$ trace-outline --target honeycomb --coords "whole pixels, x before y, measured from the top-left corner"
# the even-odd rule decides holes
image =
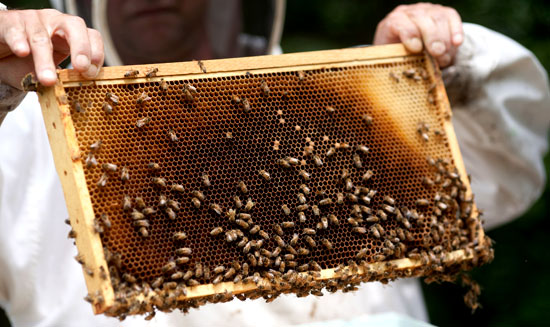
[[[468,189],[462,182],[456,168],[445,125],[449,117],[434,86],[440,81],[430,70],[428,56],[411,56],[401,60],[294,68],[233,72],[221,75],[182,76],[170,78],[66,86],[65,90],[83,162],[86,182],[107,258],[115,292],[122,292],[131,284],[152,285],[159,277],[189,286],[246,279],[255,273],[300,271],[305,272],[363,263],[383,262],[394,259],[432,256],[476,246],[479,224]],[[162,267],[182,257],[189,258],[168,270]],[[174,240],[174,233],[186,233],[184,240]],[[240,270],[245,262],[249,264],[248,276]],[[231,266],[235,273],[224,276]],[[171,307],[185,307],[180,301]],[[110,258],[118,255],[116,266]],[[223,265],[222,273],[214,269]],[[427,275],[424,270],[414,275]]]

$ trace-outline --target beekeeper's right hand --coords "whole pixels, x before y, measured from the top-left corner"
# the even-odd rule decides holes
[[[56,67],[66,58],[70,55],[73,68],[81,73],[85,78],[94,78],[97,74],[104,61],[104,55],[102,38],[98,31],[88,28],[82,18],[62,13],[53,9],[44,9],[42,10],[16,10],[0,11],[0,82],[21,89],[20,82],[27,73],[34,72],[41,84],[48,86],[55,84],[57,78],[56,73]]]

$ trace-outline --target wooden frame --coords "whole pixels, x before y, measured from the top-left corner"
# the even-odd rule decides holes
[[[73,70],[60,70],[58,74],[60,82],[53,87],[39,89],[39,97],[57,171],[62,183],[71,223],[78,236],[76,242],[83,264],[84,274],[89,293],[96,296],[93,308],[95,313],[105,312],[114,302],[114,292],[111,284],[100,238],[93,230],[95,216],[93,210],[83,171],[83,157],[80,151],[64,88],[76,87],[92,84],[116,84],[158,81],[162,78],[166,80],[209,76],[214,77],[229,75],[236,72],[249,71],[254,72],[295,70],[369,63],[397,62],[416,56],[425,56],[430,63],[427,72],[437,80],[436,92],[439,96],[437,109],[445,115],[444,127],[455,164],[462,177],[462,181],[471,194],[469,182],[451,121],[451,110],[439,72],[433,60],[426,54],[413,55],[407,52],[402,44],[384,46],[312,52],[305,53],[203,61],[202,65],[207,69],[205,75],[197,62],[169,63],[153,65],[159,70],[155,77],[147,78],[143,74],[151,65],[124,66],[103,68],[95,80],[89,81]],[[201,285],[188,288],[187,295],[180,298],[187,299],[201,297],[227,291],[235,293],[247,292],[257,288],[254,283],[228,283]],[[420,261],[406,258],[389,261],[399,270],[420,267]],[[455,262],[472,259],[473,255],[463,250],[448,253],[446,260]],[[330,279],[337,275],[333,268],[321,271],[319,279]],[[125,72],[133,69],[140,70],[140,75],[136,78],[123,78]],[[375,271],[384,271],[387,262],[371,264],[369,268]],[[483,229],[478,234],[480,245],[484,242]],[[358,274],[364,274],[364,269],[360,268]],[[97,295],[101,295],[102,301],[97,300]]]

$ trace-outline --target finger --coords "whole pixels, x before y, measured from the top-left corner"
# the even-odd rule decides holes
[[[87,78],[95,78],[99,72],[99,69],[103,66],[104,60],[104,52],[103,41],[101,36],[99,32],[93,29],[88,29],[88,34],[90,42],[91,50],[91,63],[89,69],[81,74]]]
[[[69,45],[72,65],[74,69],[81,72],[85,72],[90,68],[91,60],[91,50],[90,41],[88,35],[88,30],[84,21],[82,18],[76,16],[64,15],[55,16],[54,24],[54,28],[56,32],[60,31],[67,41]]]
[[[4,22],[7,28],[4,33],[2,33],[4,37],[4,41],[8,46],[12,52],[14,54],[19,57],[24,57],[30,54],[30,50],[29,46],[25,32],[25,27],[19,15],[12,15],[10,20]]]
[[[445,42],[445,37],[441,36],[443,32],[439,31],[437,26],[434,20],[424,11],[415,10],[408,13],[409,17],[419,29],[422,35],[423,42],[426,46],[427,51],[434,57],[438,57],[444,54],[447,50],[448,46]],[[444,32],[448,31],[447,27]]]
[[[56,78],[55,67],[52,56],[53,48],[51,43],[50,36],[36,13],[31,11],[27,13],[30,17],[26,19],[26,24],[25,29],[32,54],[36,74],[38,79],[43,85],[50,86],[55,84]]]
[[[406,48],[410,51],[416,53],[422,51],[422,44],[420,31],[407,15],[401,12],[395,12],[390,15],[380,27],[380,31],[378,41],[375,37],[375,44],[385,44],[390,43],[403,42]]]
[[[440,15],[433,17],[436,24],[437,28],[439,32],[440,38],[446,47],[445,51],[442,55],[435,57],[439,64],[442,68],[447,66],[451,63],[452,59],[455,55],[456,49],[452,42],[452,35],[450,29],[448,18],[446,15]]]
[[[452,43],[454,46],[458,46],[462,43],[464,38],[464,34],[462,25],[462,21],[460,16],[456,10],[452,8],[448,8],[448,25],[449,23],[450,32],[452,36]]]

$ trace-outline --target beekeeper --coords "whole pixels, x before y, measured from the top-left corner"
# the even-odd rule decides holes
[[[272,7],[272,33],[265,39],[241,34],[240,1],[183,1],[171,0],[67,1],[64,6],[59,0],[54,3],[57,9],[80,14],[84,19],[51,9],[0,11],[0,120],[4,120],[0,128],[0,303],[14,326],[187,326],[195,325],[277,326],[337,320],[341,323],[351,319],[363,325],[424,325],[428,319],[418,280],[408,278],[385,285],[378,283],[363,284],[358,292],[298,298],[292,295],[282,296],[268,305],[260,300],[207,305],[186,315],[178,312],[168,314],[160,313],[149,323],[141,317],[129,317],[123,322],[101,315],[94,317],[91,306],[82,299],[87,293],[80,266],[73,259],[76,249],[66,237],[69,228],[62,222],[68,216],[61,187],[53,162],[37,98],[34,93],[25,94],[20,89],[20,80],[27,72],[34,71],[42,85],[53,85],[56,80],[56,66],[70,54],[72,67],[86,77],[93,78],[105,61],[111,65],[147,63],[228,57],[277,52],[284,15],[284,1],[265,2]],[[546,72],[531,52],[507,37],[477,25],[463,23],[455,9],[431,4],[412,4],[398,7],[379,23],[374,38],[374,44],[401,42],[412,52],[427,50],[440,64],[453,109],[453,122],[478,205],[484,209],[487,229],[522,215],[540,195],[545,182],[543,158],[547,148],[547,131],[550,118],[550,98]]]

